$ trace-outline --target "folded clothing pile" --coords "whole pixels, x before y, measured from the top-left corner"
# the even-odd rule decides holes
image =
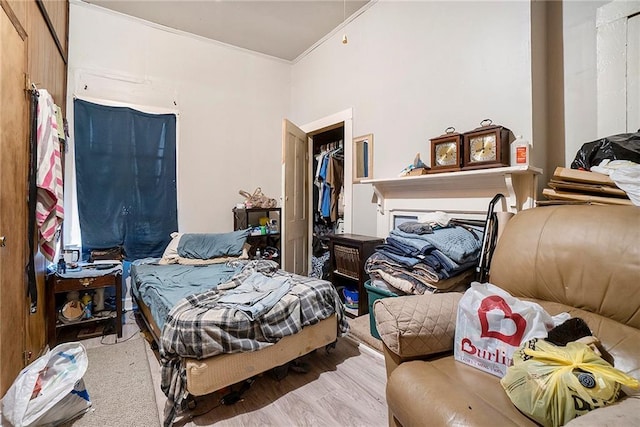
[[[474,267],[478,265],[482,243],[483,227],[463,224],[455,220],[449,219],[446,214],[438,212],[420,221],[403,222],[391,231],[384,244],[378,246],[365,265],[365,270],[373,281],[382,280],[395,292],[409,294],[423,294],[427,292],[437,292],[462,290],[468,286],[473,279]]]

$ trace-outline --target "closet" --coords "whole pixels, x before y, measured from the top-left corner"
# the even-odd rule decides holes
[[[310,135],[312,142],[312,152],[310,158],[310,163],[313,184],[312,189],[313,194],[310,199],[312,216],[312,264],[311,276],[325,279],[329,279],[329,251],[328,234],[342,233],[344,225],[344,125],[340,124],[336,127],[321,130]]]
[[[45,258],[38,252],[35,257],[37,300],[34,311],[30,311],[30,301],[27,295],[27,280],[25,269],[28,259],[28,212],[26,200],[29,163],[29,90],[34,83],[39,89],[47,89],[57,103],[65,112],[66,90],[68,15],[68,1],[40,0],[24,1],[1,1],[0,18],[0,110],[0,191],[0,298],[0,395],[4,395],[21,369],[42,354],[45,348]]]

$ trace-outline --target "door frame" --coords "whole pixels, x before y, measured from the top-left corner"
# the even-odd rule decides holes
[[[596,22],[597,62],[597,129],[598,137],[627,132],[632,132],[637,129],[628,129],[627,112],[627,53],[626,49],[627,37],[627,23],[629,18],[640,13],[640,4],[632,2],[614,1],[598,8]]]
[[[352,218],[353,208],[352,197],[353,193],[352,166],[352,155],[353,133],[352,123],[353,115],[353,109],[351,107],[330,115],[323,117],[299,127],[308,135],[309,169],[309,174],[313,174],[313,141],[310,135],[316,134],[323,130],[342,124],[344,128],[344,139],[343,143],[344,151],[344,175],[343,179],[344,191],[344,233],[351,233],[352,227]],[[312,249],[313,221],[310,220],[308,234],[309,253],[312,254]],[[308,200],[312,200],[313,188],[313,179],[309,175],[309,184],[307,189],[308,195]],[[313,210],[312,203],[308,203],[309,214],[309,218],[313,218]],[[311,271],[311,257],[309,257],[309,271]]]

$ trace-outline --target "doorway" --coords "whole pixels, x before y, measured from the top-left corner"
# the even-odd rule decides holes
[[[309,134],[311,148],[310,165],[313,184],[309,201],[311,205],[311,249],[310,253],[311,265],[309,276],[329,280],[329,235],[343,232],[344,226],[344,123],[340,123]]]

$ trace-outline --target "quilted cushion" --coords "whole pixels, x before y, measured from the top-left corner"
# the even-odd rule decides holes
[[[455,326],[458,304],[463,294],[456,292],[442,293],[404,296],[376,300],[373,307],[377,329],[382,340],[388,348],[399,356],[408,358],[438,353],[452,350],[455,332]]]

